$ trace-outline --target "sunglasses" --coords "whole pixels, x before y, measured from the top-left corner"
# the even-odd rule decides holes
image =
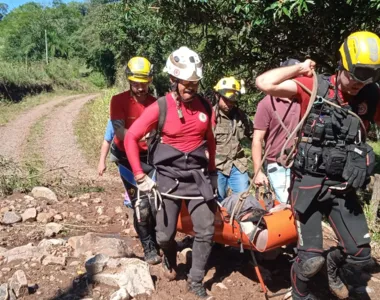
[[[353,80],[354,80],[361,83],[366,84],[372,83],[377,81],[380,80],[380,65],[375,66],[371,65],[364,65],[356,64],[358,65],[354,65],[350,71],[348,71]]]

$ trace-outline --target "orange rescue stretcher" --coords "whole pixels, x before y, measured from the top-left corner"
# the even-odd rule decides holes
[[[291,210],[287,208],[264,215],[263,220],[266,226],[266,230],[259,229],[252,242],[246,234],[242,231],[238,221],[234,220],[232,226],[230,223],[230,217],[225,208],[218,206],[215,216],[215,228],[214,241],[218,243],[251,250],[261,252],[265,252],[293,243],[297,242],[297,234],[293,214]],[[187,208],[183,200],[181,210],[177,224],[178,231],[189,235],[194,236],[193,225]],[[261,288],[266,298],[269,298],[267,289],[263,280],[254,255],[251,251],[255,266],[255,271],[261,286]],[[260,204],[265,208],[264,200],[260,200]],[[275,200],[275,206],[281,204]]]

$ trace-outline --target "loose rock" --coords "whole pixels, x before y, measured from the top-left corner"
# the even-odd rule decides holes
[[[128,243],[122,239],[110,237],[104,237],[97,235],[93,233],[88,233],[84,236],[80,236],[74,237],[69,238],[68,243],[74,250],[74,257],[78,257],[88,252],[93,254],[101,253],[109,256],[110,257],[129,257],[133,255],[133,253]]]
[[[14,248],[2,253],[2,255],[7,263],[18,260],[37,259],[43,255],[45,251],[43,248],[40,248],[35,246],[34,247],[32,243],[29,243],[29,244]]]
[[[62,221],[63,219],[62,215],[58,214],[57,214],[54,216],[54,220],[57,221]]]
[[[219,283],[217,283],[216,286],[223,290],[227,290],[228,288],[221,282]]]
[[[32,192],[31,192],[34,198],[45,198],[51,201],[57,202],[58,200],[58,199],[55,193],[51,190],[45,187],[36,187],[34,188],[33,188]]]
[[[63,228],[63,225],[55,223],[48,223],[45,228],[45,237],[52,237],[61,232]]]
[[[21,270],[19,270],[15,272],[9,281],[9,288],[15,293],[16,297],[20,297],[28,295],[28,286],[27,279],[25,273]]]
[[[22,218],[20,215],[14,212],[5,212],[4,216],[3,217],[2,224],[6,225],[10,225],[16,223],[21,222]]]
[[[29,208],[25,210],[23,214],[21,215],[23,223],[24,222],[26,222],[35,221],[37,216],[37,210],[33,207],[34,208]]]
[[[127,290],[129,295],[133,297],[140,294],[146,294],[150,295],[154,289],[152,278],[149,271],[149,265],[145,262],[135,258],[123,258],[115,260],[118,262],[111,262],[115,259],[110,259],[107,265],[107,271],[109,268],[111,273],[103,272],[95,275],[91,278],[96,282],[107,284],[113,286],[118,286]],[[117,269],[110,268],[110,265],[118,265]]]
[[[120,289],[111,295],[110,300],[129,300],[131,298],[126,289],[124,288],[120,288]]]
[[[52,246],[63,246],[68,242],[63,239],[42,239],[38,245],[38,247],[42,248],[47,249]]]
[[[88,193],[84,193],[86,194],[81,194],[83,195],[79,196],[79,200],[83,200],[81,201],[85,200],[89,200],[91,197],[92,196]]]
[[[107,263],[109,259],[110,258],[106,255],[102,254],[98,254],[93,257],[87,260],[85,264],[85,266],[86,270],[89,275],[94,275],[99,273],[103,271],[103,269]]]
[[[48,223],[53,221],[54,215],[55,214],[53,214],[49,212],[49,213],[42,212],[37,215],[37,222],[42,223]]]
[[[123,213],[123,209],[119,206],[115,207],[115,212],[116,214],[120,214]]]
[[[4,283],[0,285],[0,300],[8,300],[9,296],[8,289],[8,284],[6,283]]]
[[[58,257],[50,255],[48,255],[43,259],[42,263],[44,266],[49,265],[58,265],[65,266],[66,264],[66,258],[64,257]]]

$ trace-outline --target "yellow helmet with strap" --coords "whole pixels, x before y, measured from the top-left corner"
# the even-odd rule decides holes
[[[366,31],[358,31],[348,36],[348,37],[341,46],[339,50],[341,57],[341,64],[344,69],[350,72],[351,76],[357,81],[367,84],[376,81],[380,79],[380,38],[374,33]]]
[[[241,86],[238,80],[232,76],[230,77],[225,77],[219,80],[217,84],[214,86],[214,90],[221,95],[231,101],[237,101],[241,93],[240,88],[241,90]]]
[[[134,57],[129,60],[129,61],[127,65],[126,73],[127,73],[128,80],[136,82],[148,83],[153,80],[152,74],[152,69],[153,65],[149,62],[149,60],[143,57]]]

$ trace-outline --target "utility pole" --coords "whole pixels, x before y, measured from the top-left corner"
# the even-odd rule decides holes
[[[45,44],[46,58],[46,64],[48,64],[48,51],[47,36],[47,32],[45,28]]]

